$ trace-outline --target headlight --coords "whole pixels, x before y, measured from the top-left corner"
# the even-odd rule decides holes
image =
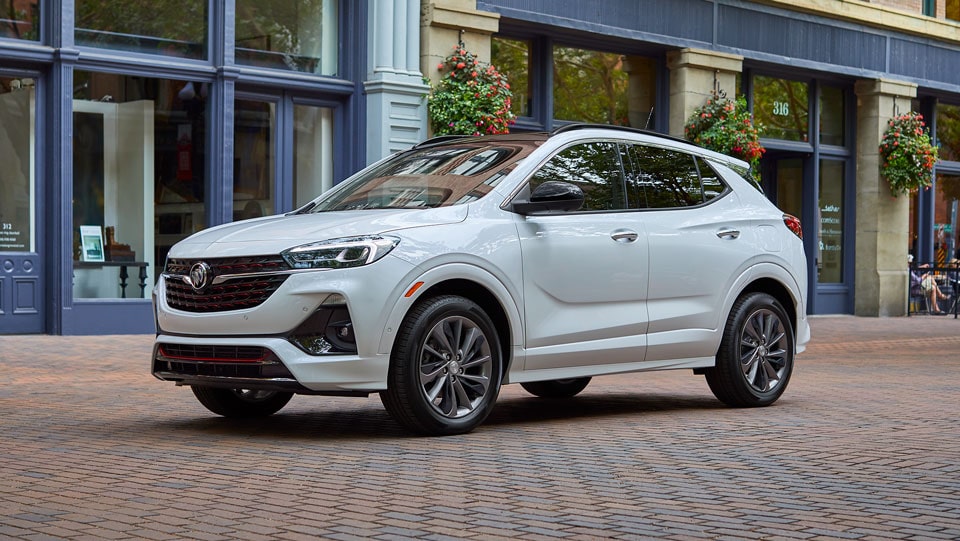
[[[356,267],[373,263],[387,254],[399,243],[400,239],[388,236],[362,236],[356,237],[334,239],[312,243],[292,248],[281,252],[282,257],[293,269],[324,269]]]

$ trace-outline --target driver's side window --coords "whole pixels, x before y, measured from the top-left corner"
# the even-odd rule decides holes
[[[558,181],[570,183],[579,186],[584,194],[584,203],[580,211],[591,211],[621,210],[626,208],[623,176],[616,145],[608,142],[587,142],[568,147],[550,159],[530,180],[530,191],[546,181]]]

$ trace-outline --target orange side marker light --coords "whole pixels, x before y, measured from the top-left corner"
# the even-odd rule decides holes
[[[418,281],[411,286],[405,294],[403,297],[408,298],[414,295],[419,288],[424,285],[424,281]]]

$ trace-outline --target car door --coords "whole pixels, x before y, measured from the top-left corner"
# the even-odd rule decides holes
[[[719,313],[730,286],[756,252],[752,222],[756,218],[743,210],[737,198],[704,159],[675,150],[639,144],[624,146],[624,162],[626,167],[627,189],[640,207],[647,209],[641,212],[648,237],[650,260],[648,310],[649,319],[647,361],[684,358],[711,357],[715,354],[715,331],[727,315]]]
[[[525,327],[526,370],[533,370],[643,361],[647,320],[645,301],[647,293],[647,239],[636,213],[626,210],[623,175],[617,144],[596,141],[575,144],[562,150],[545,163],[530,179],[530,190],[545,181],[562,181],[578,185],[584,192],[584,205],[579,211],[519,217],[518,229],[522,255]]]

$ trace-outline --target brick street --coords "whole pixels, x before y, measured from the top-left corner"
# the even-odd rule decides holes
[[[770,409],[729,409],[714,399],[702,377],[683,371],[597,377],[581,395],[566,401],[537,400],[515,385],[504,387],[493,415],[473,434],[443,438],[411,437],[391,422],[375,394],[366,399],[298,396],[279,414],[256,422],[227,420],[206,412],[188,389],[154,379],[148,372],[152,336],[0,336],[0,539],[238,539],[642,539],[960,539],[960,321],[947,316],[905,318],[820,317],[812,319],[814,339],[799,360],[787,393]]]

